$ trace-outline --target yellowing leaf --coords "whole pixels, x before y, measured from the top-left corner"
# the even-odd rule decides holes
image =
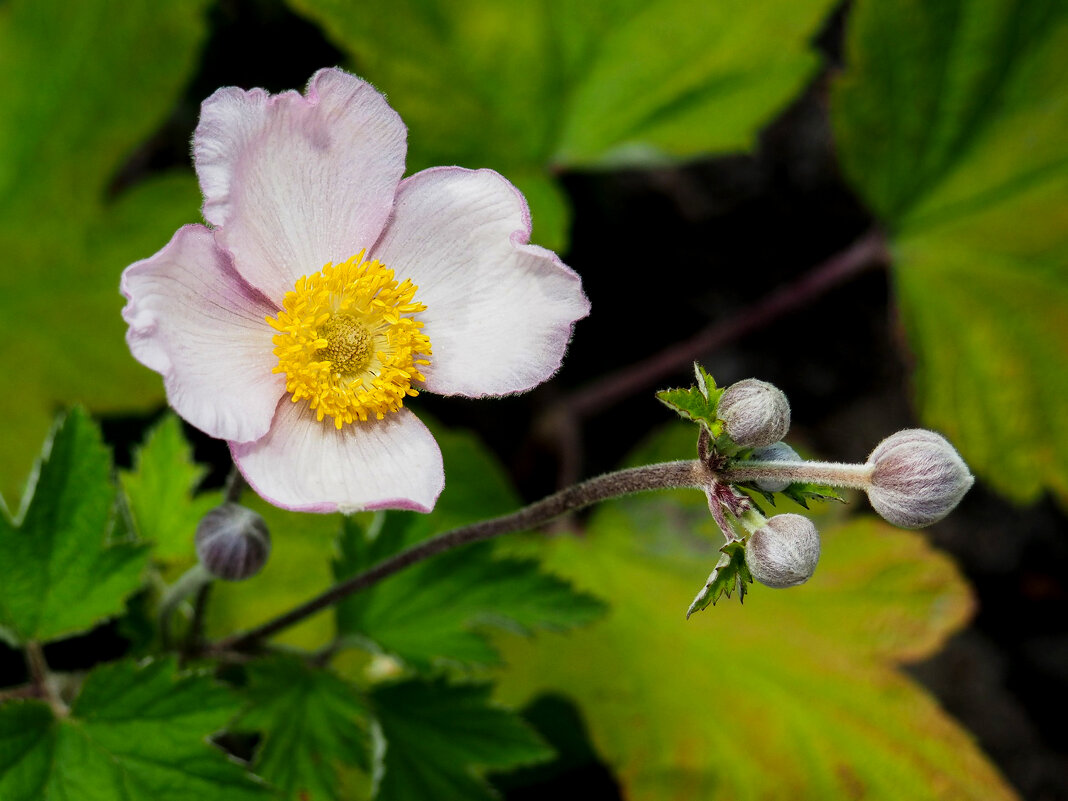
[[[624,499],[605,506],[594,515],[584,538],[559,537],[546,544],[548,568],[612,602],[609,619],[567,636],[543,635],[533,642],[499,638],[508,668],[502,678],[502,698],[517,704],[545,691],[566,692],[580,704],[597,750],[622,780],[625,797],[638,801],[783,798],[818,801],[835,798],[1008,800],[1013,793],[963,730],[921,688],[898,669],[898,663],[928,655],[969,617],[973,604],[967,587],[948,558],[930,549],[922,535],[901,531],[868,517],[824,530],[821,561],[814,577],[802,587],[779,591],[753,584],[744,604],[720,604],[686,621],[684,615],[694,592],[718,557],[718,542],[705,535],[708,513],[700,492],[678,492]]]

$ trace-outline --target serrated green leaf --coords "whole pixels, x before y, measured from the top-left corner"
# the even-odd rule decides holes
[[[410,680],[377,687],[372,691],[371,702],[386,746],[377,769],[379,779],[374,797],[378,801],[488,801],[496,797],[482,777],[484,769],[504,770],[547,760],[554,754],[519,717],[489,701],[491,687],[487,684],[450,684],[441,678],[433,680]]]
[[[844,502],[844,500],[836,489],[830,486],[815,484],[808,482],[795,482],[782,491],[782,494],[803,508],[808,509],[808,500],[823,501],[835,501]]]
[[[1013,799],[1015,795],[972,740],[897,664],[926,657],[969,618],[973,605],[967,586],[951,562],[916,533],[900,531],[867,516],[842,526],[822,526],[822,560],[809,583],[785,591],[756,587],[744,606],[731,603],[685,622],[679,612],[692,596],[695,567],[719,555],[708,527],[708,510],[700,492],[673,492],[630,497],[597,508],[583,538],[559,537],[543,545],[549,565],[578,584],[614,599],[613,613],[575,638],[547,634],[535,641],[498,637],[509,667],[502,675],[500,697],[517,704],[545,692],[566,692],[579,703],[595,746],[622,782],[622,795],[635,801],[783,798],[811,801],[862,796],[867,799]],[[693,434],[682,425],[637,457],[641,461],[685,445]]]
[[[68,717],[56,718],[47,706],[36,701],[10,703],[0,708],[0,796],[7,801],[113,801],[118,798],[127,801],[250,801],[271,796],[241,768],[207,743],[208,736],[220,730],[238,708],[236,698],[204,676],[176,676],[173,661],[163,660],[139,667],[128,662],[112,663],[90,673]]]
[[[0,438],[6,449],[0,471],[0,490],[11,497],[26,474],[56,406],[80,401],[99,412],[144,407],[163,397],[159,377],[132,360],[125,344],[118,281],[122,267],[161,248],[180,224],[198,219],[199,196],[191,172],[160,177],[116,195],[115,179],[141,142],[153,134],[170,113],[193,68],[204,30],[201,17],[208,0],[129,0],[118,14],[111,0],[9,0],[0,11],[0,91],[6,110],[0,117],[0,248],[5,260],[0,296],[0,368],[16,383],[0,399]]]
[[[687,620],[694,612],[704,610],[710,604],[715,605],[721,596],[731,597],[733,592],[737,592],[739,602],[743,602],[747,591],[747,584],[753,584],[753,579],[745,560],[745,542],[733,540],[724,545],[720,550],[721,554],[705,585],[697,595],[686,612]]]
[[[123,611],[124,600],[139,587],[148,552],[143,545],[109,542],[116,493],[111,482],[111,457],[94,422],[78,407],[59,420],[42,453],[35,486],[28,489],[32,496],[24,501],[21,519],[11,520],[0,511],[0,633],[11,642],[48,641],[81,631]]]
[[[250,730],[262,733],[254,761],[255,772],[283,792],[283,798],[294,801],[339,799],[338,769],[343,765],[357,765],[366,772],[370,769],[370,739],[367,731],[368,711],[356,689],[331,672],[294,658],[278,657],[251,663],[246,668],[249,683],[243,690],[250,706],[229,728],[233,730]]]
[[[684,419],[699,423],[715,439],[723,435],[724,426],[717,416],[718,403],[725,389],[717,387],[713,377],[700,365],[695,363],[695,385],[686,389],[671,389],[658,392],[656,396],[663,403],[674,410]]]
[[[832,93],[832,116],[845,172],[890,231],[896,289],[902,317],[916,356],[916,390],[924,422],[947,435],[977,474],[1008,497],[1028,501],[1048,487],[1068,499],[1068,369],[1068,177],[1068,97],[1063,88],[1068,69],[1068,6],[1058,0],[918,3],[913,0],[863,0],[854,5],[849,19],[845,70]]]
[[[495,168],[530,192],[536,242],[561,250],[567,242],[567,219],[559,190],[545,192],[559,168],[657,163],[700,155],[752,149],[759,129],[800,90],[819,65],[809,42],[833,4],[828,0],[693,3],[686,0],[605,0],[598,2],[499,3],[494,0],[370,0],[356,5],[340,0],[289,0],[291,7],[321,23],[338,47],[350,54],[359,72],[384,90],[409,127],[409,168],[415,170],[441,164]]]
[[[425,561],[341,602],[336,608],[339,635],[357,637],[421,670],[440,662],[485,665],[498,663],[499,657],[484,633],[489,626],[527,633],[535,629],[563,630],[588,623],[604,613],[605,604],[589,594],[576,592],[570,584],[540,570],[536,559],[495,558],[492,544],[484,543],[457,549]],[[338,580],[371,567],[383,558],[380,550],[366,540],[363,530],[349,523],[340,540],[340,557],[334,565]]]
[[[210,491],[198,495],[194,493],[208,469],[194,462],[192,448],[185,438],[178,417],[168,413],[147,435],[141,447],[135,451],[133,470],[119,472],[135,529],[141,538],[153,544],[153,558],[164,563],[190,563],[195,559],[194,538],[197,524],[206,513],[223,501],[221,491]]]

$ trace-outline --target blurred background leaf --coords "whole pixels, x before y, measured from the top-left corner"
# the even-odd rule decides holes
[[[0,243],[5,262],[0,278],[0,371],[17,379],[17,390],[0,394],[0,437],[6,457],[0,461],[0,492],[14,498],[57,407],[79,401],[96,411],[131,410],[162,399],[160,379],[132,360],[125,345],[118,277],[124,266],[161,248],[179,225],[198,219],[199,196],[191,172],[161,176],[129,190],[117,183],[124,163],[173,109],[180,90],[191,75],[205,30],[201,17],[208,0],[131,0],[118,6],[109,0],[86,0],[73,4],[56,0],[11,0],[0,7],[0,90],[5,106],[0,122]]]
[[[828,0],[778,0],[695,3],[684,0],[608,0],[590,3],[565,1],[500,3],[494,0],[363,0],[288,0],[295,9],[322,24],[337,46],[350,55],[354,69],[385,92],[410,129],[408,171],[444,164],[495,168],[526,193],[534,218],[534,241],[561,250],[568,240],[570,209],[553,176],[563,169],[664,163],[681,158],[751,149],[759,129],[805,85],[820,64],[809,44],[833,3]]]
[[[849,15],[845,71],[832,94],[832,115],[844,170],[889,231],[894,257],[894,279],[902,315],[916,358],[916,389],[923,420],[952,439],[975,472],[1003,493],[1019,501],[1032,501],[1047,487],[1068,503],[1068,310],[1068,5],[1060,0],[948,0],[931,4],[914,0],[860,0]]]
[[[716,557],[721,535],[710,536],[707,505],[699,492],[676,492],[627,498],[598,508],[583,538],[561,536],[539,547],[551,569],[613,602],[608,619],[574,635],[545,635],[534,643],[498,637],[509,666],[500,683],[502,699],[517,704],[545,692],[568,692],[583,712],[595,746],[623,782],[625,797],[639,801],[658,799],[856,798],[879,799],[1007,799],[1016,797],[963,730],[897,665],[929,655],[969,619],[973,603],[967,586],[949,559],[932,550],[921,535],[900,531],[866,515],[841,525],[822,521],[822,560],[811,582],[786,592],[754,585],[744,605],[723,601],[713,611],[684,622],[686,608]],[[673,428],[635,455],[635,462],[650,461],[666,450],[680,453],[691,447],[692,431]]]

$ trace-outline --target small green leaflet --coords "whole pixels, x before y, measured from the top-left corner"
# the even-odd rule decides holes
[[[725,389],[717,387],[712,376],[699,365],[694,363],[696,385],[686,389],[671,389],[658,392],[656,396],[663,403],[674,410],[683,418],[701,424],[714,440],[724,433],[723,423],[717,418],[717,405]]]
[[[45,703],[34,701],[8,703],[0,709],[0,796],[5,801],[110,801],[115,798],[129,801],[254,801],[271,797],[269,790],[207,742],[209,736],[222,729],[239,707],[231,693],[205,676],[176,674],[173,660],[161,660],[140,667],[128,662],[111,663],[90,673],[68,717],[57,718]]]
[[[694,612],[704,610],[710,603],[714,605],[724,595],[729,598],[734,590],[738,592],[739,601],[743,602],[748,589],[746,585],[754,582],[745,561],[745,542],[736,540],[727,543],[720,549],[722,554],[703,588],[697,595],[685,614],[688,619]]]
[[[540,570],[537,560],[495,557],[493,545],[483,543],[457,549],[415,565],[338,604],[336,613],[339,634],[397,657],[423,671],[440,662],[480,665],[498,664],[497,651],[487,642],[486,629],[493,626],[527,634],[534,629],[563,630],[588,623],[603,615],[606,605],[594,596],[574,590],[569,583]],[[339,543],[340,556],[335,563],[335,575],[339,580],[365,569],[389,555],[406,541],[400,532],[381,533],[371,540],[351,519],[346,521]]]
[[[180,421],[172,414],[168,414],[148,433],[143,444],[134,454],[134,470],[120,472],[121,483],[125,492],[132,521],[141,539],[153,543],[153,558],[162,562],[191,562],[194,557],[194,536],[197,524],[206,513],[222,502],[222,493],[217,491],[193,495],[207,470],[193,461],[191,446],[184,437]]]
[[[262,735],[254,760],[255,772],[283,792],[283,798],[293,801],[304,799],[339,800],[338,769],[340,765],[357,765],[365,771],[370,769],[370,739],[368,733],[368,711],[357,690],[332,672],[292,657],[276,657],[247,665],[248,684],[244,691],[249,703],[248,709],[228,728],[238,731],[253,730]]]
[[[803,508],[808,509],[808,501],[828,501],[832,500],[844,503],[844,499],[836,489],[830,486],[803,482],[795,482],[779,492]],[[776,493],[763,490],[752,483],[747,483],[739,486],[751,493],[760,495],[769,502],[772,506],[776,505]]]
[[[89,629],[96,624],[123,611],[125,599],[139,587],[148,552],[144,546],[125,542],[111,542],[115,493],[111,480],[111,458],[97,427],[84,410],[77,408],[58,420],[40,458],[36,484],[28,487],[21,517],[12,520],[0,510],[0,636],[16,645],[30,641],[46,642]]]
[[[372,691],[371,700],[385,746],[377,755],[381,761],[375,767],[375,801],[491,801],[496,796],[481,776],[485,769],[504,770],[549,760],[554,754],[517,715],[490,702],[491,684],[450,684],[443,678],[431,680],[409,680],[377,687]]]

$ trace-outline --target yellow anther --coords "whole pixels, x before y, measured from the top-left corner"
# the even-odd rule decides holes
[[[410,384],[426,379],[417,366],[428,366],[431,349],[429,338],[420,332],[424,324],[410,316],[426,310],[426,306],[413,300],[416,288],[408,279],[398,284],[392,271],[376,260],[365,262],[362,251],[340,265],[326,264],[320,272],[301,277],[283,300],[283,309],[266,321],[278,332],[273,338],[278,365],[273,371],[287,374],[286,388],[295,403],[305,399],[320,421],[329,415],[338,429],[349,423],[381,418],[402,407],[404,399],[419,394]]]

